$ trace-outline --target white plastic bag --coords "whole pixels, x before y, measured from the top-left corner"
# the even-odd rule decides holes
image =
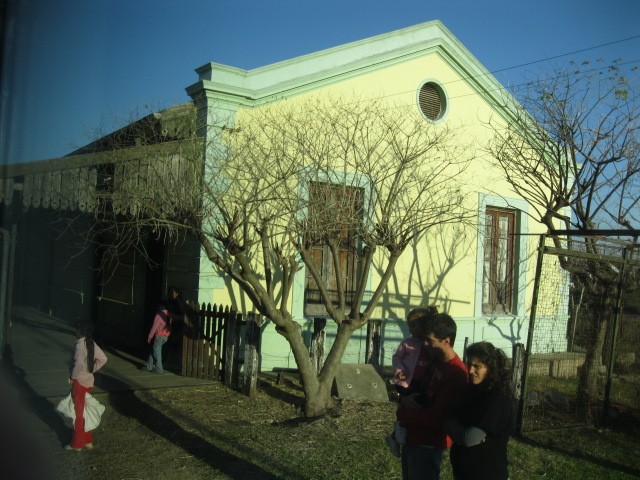
[[[85,431],[90,431],[95,429],[100,423],[102,415],[106,407],[100,403],[90,394],[86,392],[85,399],[84,417],[85,423]],[[72,427],[75,421],[75,409],[71,394],[70,392],[64,399],[60,401],[55,410],[60,413],[65,419],[69,419]]]

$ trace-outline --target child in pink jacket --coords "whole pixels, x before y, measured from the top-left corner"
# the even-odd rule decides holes
[[[150,372],[163,373],[162,354],[162,347],[167,341],[171,332],[171,321],[168,309],[164,304],[159,304],[157,310],[153,324],[149,332],[147,340],[149,344],[153,343],[147,362],[145,369]]]
[[[420,391],[418,382],[413,382],[414,378],[421,378],[429,362],[428,351],[424,348],[426,336],[426,323],[439,312],[436,307],[412,309],[407,316],[408,329],[411,336],[403,339],[392,357],[392,364],[394,368],[394,376],[391,380],[401,396]],[[388,445],[394,455],[400,457],[400,446],[406,442],[406,430],[397,420],[394,425],[394,431],[385,438]]]
[[[411,337],[404,338],[399,345],[392,357],[392,364],[394,368],[394,376],[391,381],[396,385],[396,388],[401,395],[405,395],[409,393],[410,386],[420,357],[421,350],[425,341],[425,336],[422,328],[417,319],[409,317],[407,320],[408,327]]]

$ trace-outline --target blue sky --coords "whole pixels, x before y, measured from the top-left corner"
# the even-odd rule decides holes
[[[568,61],[601,58],[640,62],[640,0],[472,0],[321,0],[9,0],[10,13],[4,45],[2,89],[3,143],[0,147],[4,162],[17,163],[61,156],[91,141],[97,132],[109,132],[135,112],[143,113],[190,100],[184,90],[198,79],[193,69],[212,61],[247,69],[254,68],[439,18],[489,71],[508,69],[495,75],[504,84],[522,83],[525,72],[537,72],[552,68],[550,62],[540,62],[527,67],[509,68],[632,37],[636,39],[554,60],[555,65]]]

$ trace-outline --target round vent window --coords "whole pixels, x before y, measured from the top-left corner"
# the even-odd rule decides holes
[[[441,119],[446,111],[446,100],[444,92],[440,86],[432,82],[427,82],[422,85],[418,93],[418,103],[422,114],[428,119],[434,121]]]

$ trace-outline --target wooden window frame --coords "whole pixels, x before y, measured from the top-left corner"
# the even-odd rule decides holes
[[[104,271],[101,272],[100,295],[100,299],[122,304],[127,305],[134,305],[134,299],[135,265],[135,253],[131,252],[133,258],[127,258],[127,263],[121,263],[115,262],[109,265],[106,265]]]
[[[517,214],[515,210],[487,206],[485,212],[485,229],[482,289],[482,313],[486,315],[499,314],[512,314],[516,309],[514,297],[515,287],[515,261],[516,249],[515,240],[517,224]],[[500,220],[507,221],[506,234],[501,234]],[[503,253],[507,257],[502,259],[504,275],[500,276],[500,257]],[[501,248],[506,250],[501,254]]]
[[[357,283],[357,277],[358,265],[356,252],[357,248],[357,240],[352,230],[342,230],[341,235],[340,255],[344,255],[343,268],[343,276],[346,307],[351,306]],[[337,288],[331,290],[331,284],[335,282],[333,259],[330,248],[323,240],[317,239],[311,249],[311,256],[315,258],[315,265],[319,270],[321,277],[326,278],[331,299],[334,303],[338,301]],[[305,276],[303,310],[305,316],[314,317],[327,316],[326,307],[320,296],[319,289],[315,286],[315,282],[308,268]],[[350,209],[349,215],[356,215],[360,209],[364,194],[362,188],[327,182],[319,181],[309,183],[309,202],[310,206],[308,210],[309,220],[313,222],[312,218],[314,201],[312,197],[317,188],[331,189],[332,193],[344,189],[358,192]]]

